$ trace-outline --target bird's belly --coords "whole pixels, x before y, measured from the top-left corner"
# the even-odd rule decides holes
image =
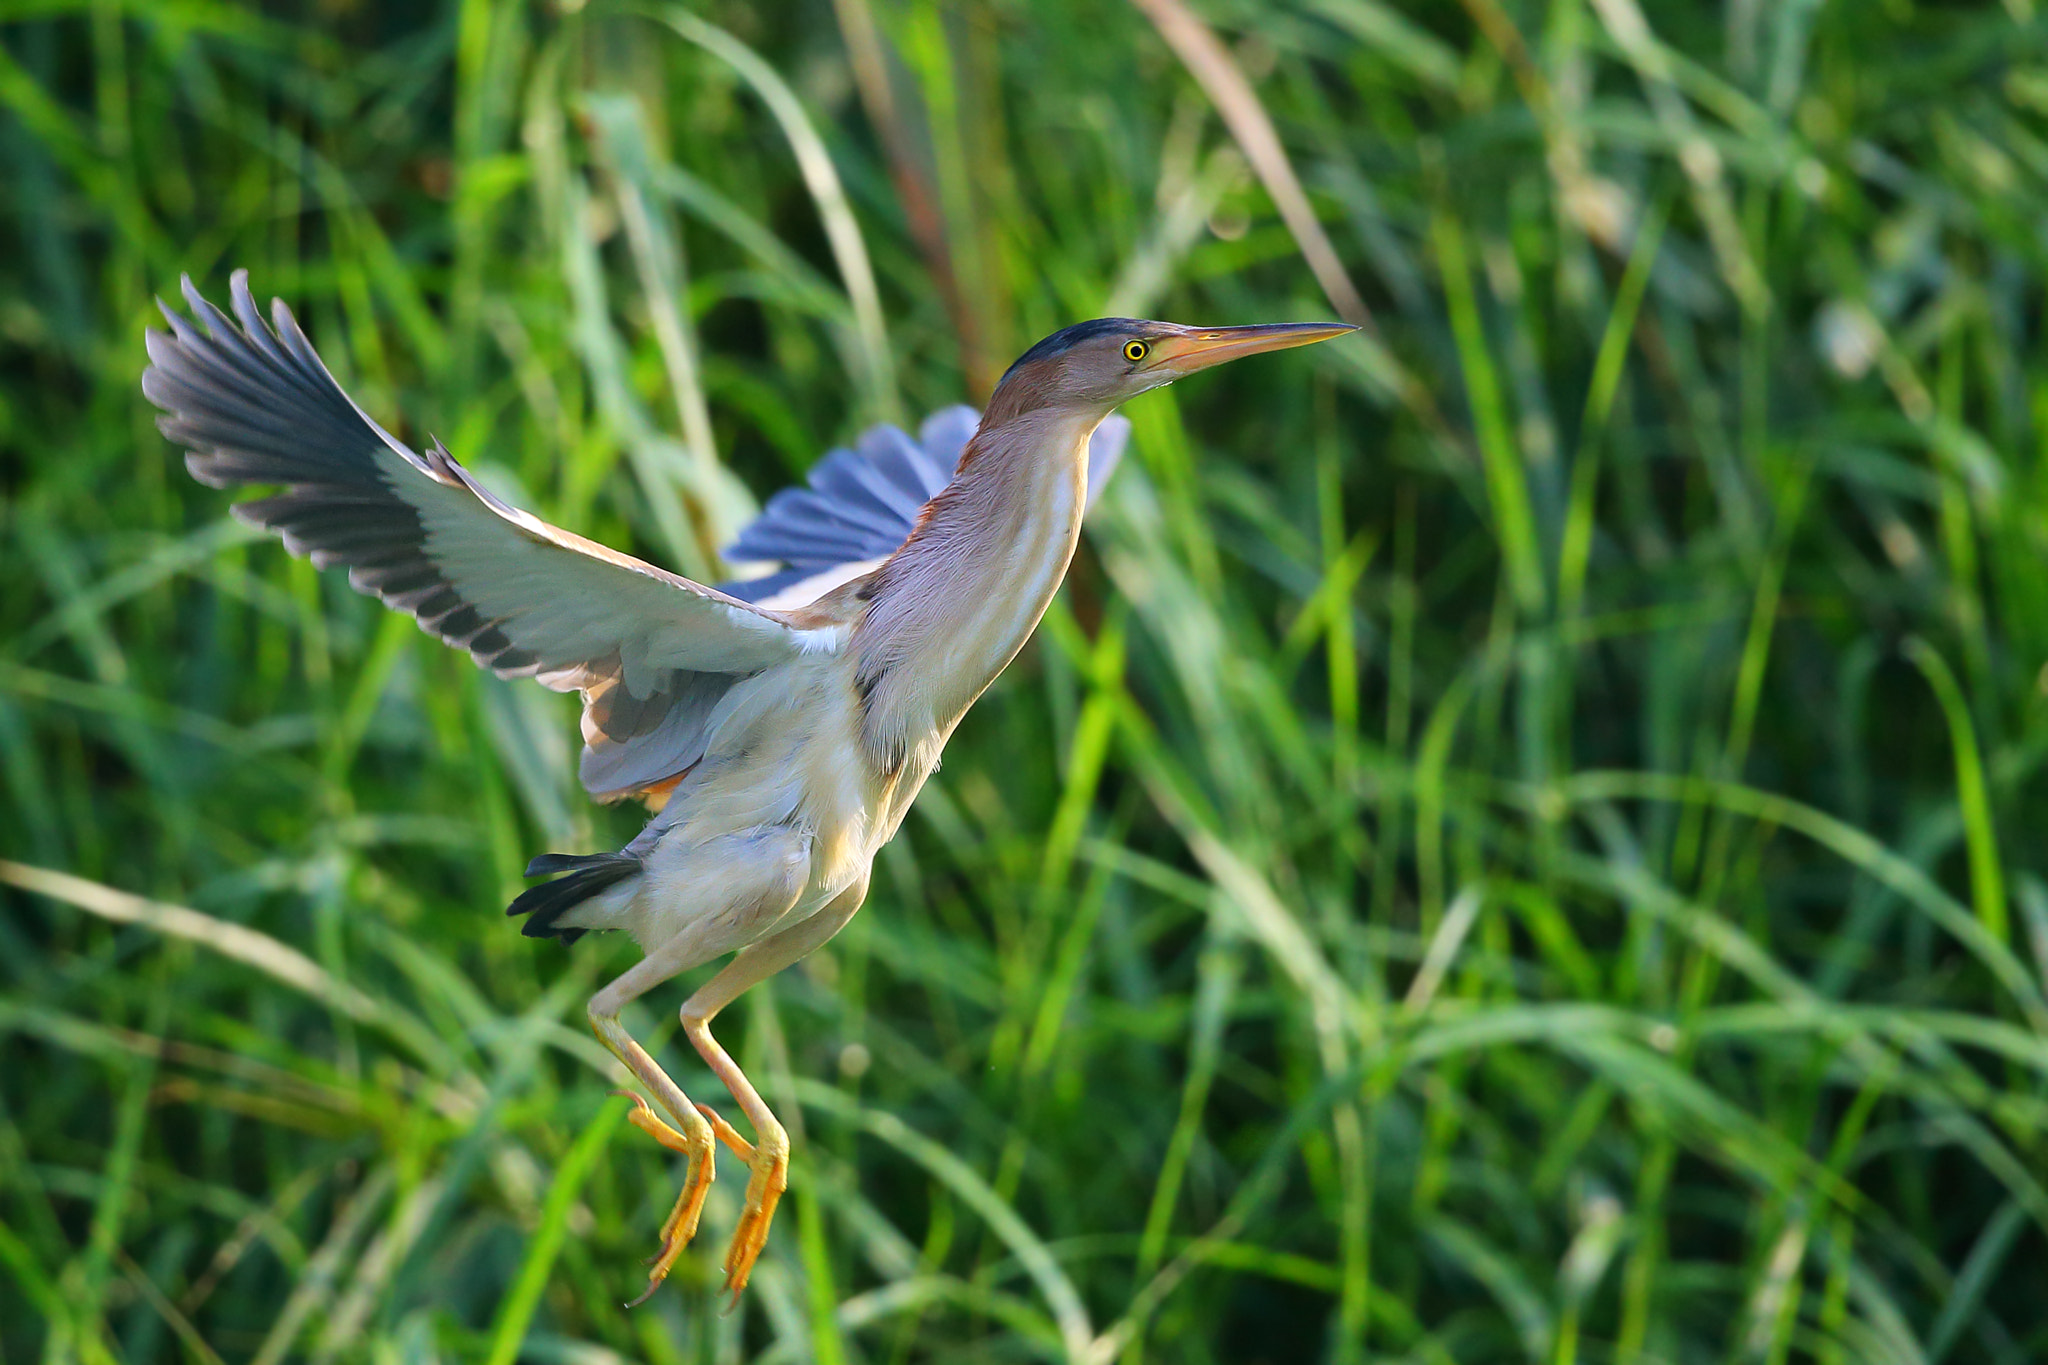
[[[803,839],[810,855],[805,885],[788,913],[760,927],[758,938],[805,920],[867,877],[874,857],[902,819],[891,798],[900,786],[899,778],[877,772],[865,752],[850,689],[832,686],[829,678],[733,735],[649,828],[650,858],[690,872],[649,884],[650,912],[664,920],[687,919],[715,901],[719,871],[713,860],[684,855],[741,834],[776,829],[790,830]]]

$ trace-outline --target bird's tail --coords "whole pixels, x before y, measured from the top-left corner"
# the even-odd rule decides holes
[[[507,908],[508,916],[528,916],[522,934],[532,937],[558,936],[564,943],[572,943],[587,931],[580,927],[561,926],[558,922],[564,914],[610,887],[643,871],[642,859],[625,851],[584,855],[545,853],[533,859],[524,873],[528,877],[569,874],[522,892]]]

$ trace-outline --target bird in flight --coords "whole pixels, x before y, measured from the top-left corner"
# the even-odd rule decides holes
[[[283,490],[232,509],[320,567],[346,566],[350,582],[500,675],[582,695],[581,782],[601,802],[640,797],[656,812],[642,832],[618,852],[539,855],[526,874],[551,877],[512,902],[525,934],[573,941],[590,930],[625,930],[644,956],[588,1002],[591,1028],[660,1107],[629,1091],[632,1123],[686,1160],[681,1190],[663,1225],[643,1301],[661,1284],[695,1233],[721,1141],[750,1171],[742,1212],[723,1264],[732,1303],[745,1286],[788,1178],[787,1132],[709,1029],[714,1017],[746,989],[819,948],[861,907],[877,851],[894,835],[959,720],[1029,639],[1069,567],[1090,493],[1121,449],[1125,426],[1111,412],[1126,399],[1222,362],[1355,331],[1342,323],[1293,323],[1215,328],[1109,317],[1073,325],[1032,346],[1002,377],[977,423],[970,409],[946,410],[925,425],[922,444],[886,427],[814,466],[809,487],[780,493],[733,547],[734,558],[780,562],[781,573],[722,589],[697,583],[549,524],[497,498],[439,444],[417,452],[382,428],[340,388],[280,299],[267,326],[241,270],[231,279],[232,320],[183,281],[190,318],[164,306],[169,332],[149,331],[143,389],[194,477],[211,486],[275,485]],[[731,960],[681,1006],[683,1032],[751,1124],[752,1139],[685,1092],[618,1022],[622,1008],[660,983],[730,954]]]

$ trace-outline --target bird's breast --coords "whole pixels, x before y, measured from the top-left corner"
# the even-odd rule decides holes
[[[1085,443],[1092,425],[1076,424],[1050,441],[1050,450],[997,460],[986,456],[935,501],[921,530],[875,576],[875,595],[850,638],[869,745],[884,764],[901,767],[928,738],[942,744],[960,718],[1026,643],[1061,584],[1077,544],[1085,494]]]

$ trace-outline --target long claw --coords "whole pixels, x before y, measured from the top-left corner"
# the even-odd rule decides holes
[[[656,1258],[650,1271],[648,1285],[641,1295],[625,1306],[631,1309],[646,1301],[665,1280],[690,1240],[689,1236],[665,1238],[662,1249]],[[694,1212],[691,1219],[694,1224]]]
[[[666,1148],[686,1155],[687,1161],[683,1187],[661,1230],[661,1246],[651,1263],[647,1288],[625,1307],[631,1308],[645,1302],[667,1277],[679,1257],[696,1233],[704,1201],[715,1175],[713,1129],[699,1114],[688,1114],[697,1122],[686,1125],[688,1132],[679,1132],[662,1120],[635,1091],[613,1091],[633,1101],[634,1108],[626,1118]]]
[[[767,1239],[776,1206],[787,1185],[788,1147],[787,1136],[778,1129],[762,1134],[760,1144],[751,1144],[751,1174],[745,1200],[745,1205],[723,1264],[727,1276],[724,1292],[729,1296],[724,1312],[729,1314],[735,1307]]]

